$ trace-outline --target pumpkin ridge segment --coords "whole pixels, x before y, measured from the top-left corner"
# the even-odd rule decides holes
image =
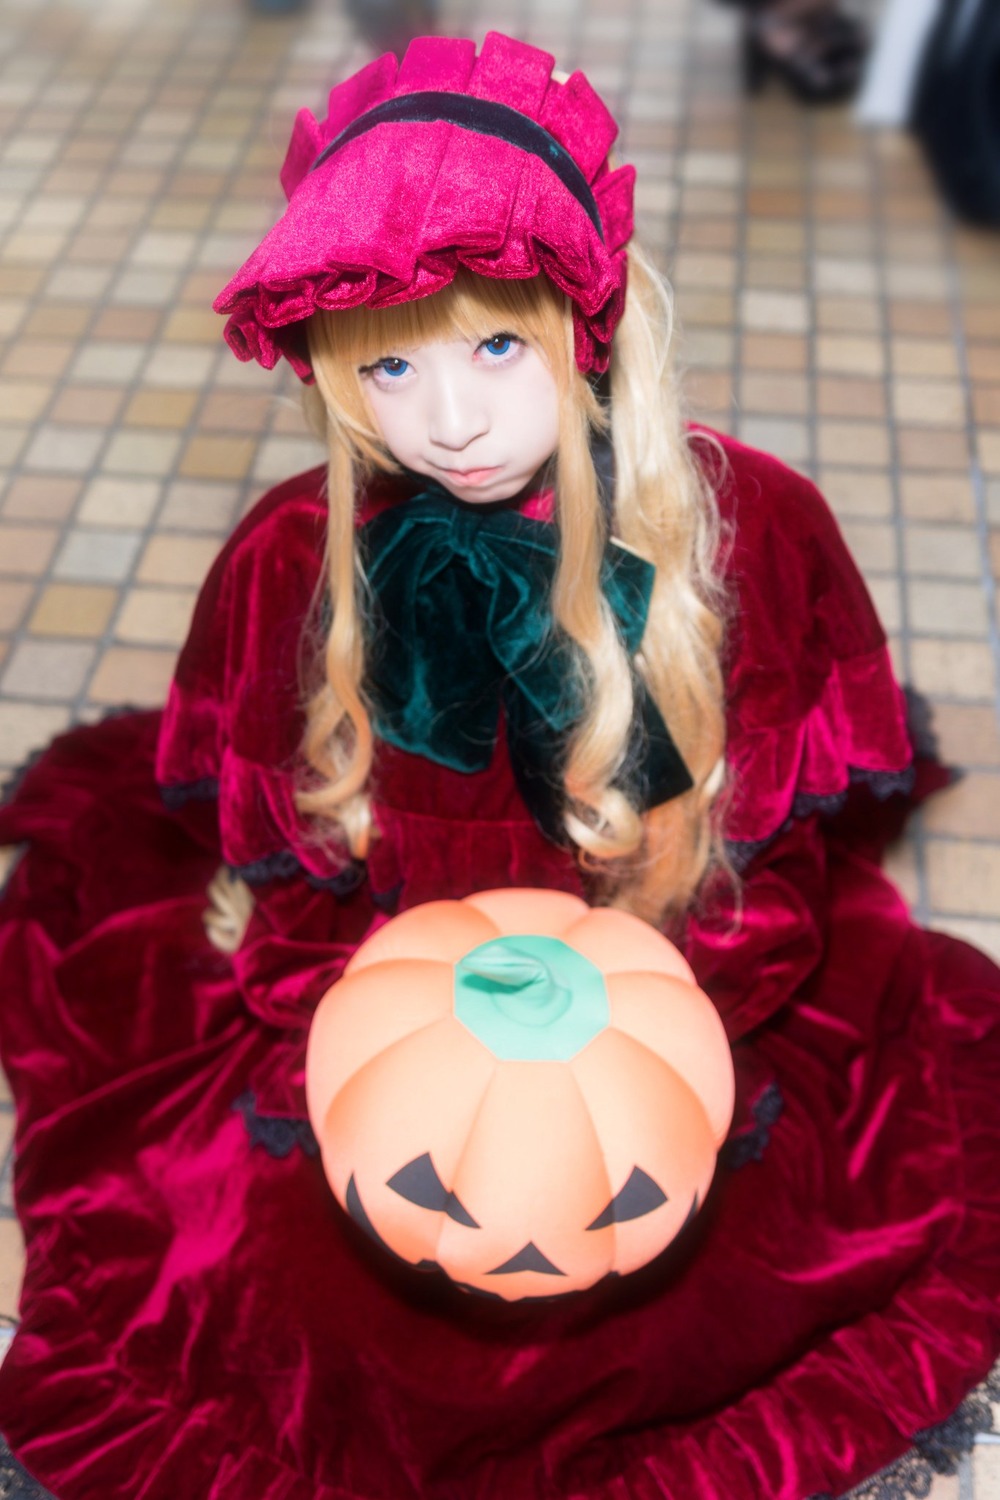
[[[603,1174],[604,1182],[605,1203],[613,1198],[612,1178],[603,1141],[592,1112],[585,1090],[571,1066],[570,1075],[575,1089],[579,1097],[582,1108],[589,1123]],[[610,1252],[607,1258],[607,1263],[602,1275],[606,1276],[614,1271],[617,1263],[618,1249],[616,1226],[613,1220],[606,1227],[610,1228]],[[597,1227],[594,1223],[587,1226],[587,1230]]]
[[[461,1149],[450,1176],[451,1182],[450,1195],[458,1201],[457,1186],[468,1150],[478,1128],[489,1093],[495,1081],[498,1069],[495,1059],[491,1059],[491,1070],[490,1075],[483,1088],[464,1137]],[[447,1228],[446,1216],[442,1215],[434,1243],[436,1257],[440,1258],[440,1245],[441,1239]],[[480,1228],[478,1222],[475,1227]]]

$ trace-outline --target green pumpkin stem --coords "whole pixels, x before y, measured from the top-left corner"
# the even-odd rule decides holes
[[[522,1025],[535,1026],[548,1025],[572,1005],[572,992],[558,981],[553,970],[545,961],[518,948],[515,941],[499,939],[493,943],[479,947],[474,953],[460,960],[460,967],[468,974],[474,975],[491,997],[495,1006],[509,1019]]]

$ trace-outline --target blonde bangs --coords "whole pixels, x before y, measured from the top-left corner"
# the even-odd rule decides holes
[[[308,325],[310,354],[317,385],[329,413],[334,416],[363,468],[379,467],[395,471],[397,466],[380,442],[370,417],[359,377],[360,369],[390,355],[403,356],[426,342],[462,340],[481,342],[500,332],[514,334],[538,350],[549,367],[560,390],[565,390],[575,367],[572,342],[572,320],[566,314],[566,299],[543,275],[521,280],[484,278],[460,267],[452,283],[433,295],[378,309],[363,307],[316,313]]]

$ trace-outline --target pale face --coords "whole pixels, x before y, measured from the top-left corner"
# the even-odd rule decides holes
[[[510,499],[526,487],[556,450],[558,439],[558,393],[554,377],[536,349],[515,336],[501,331],[482,342],[462,339],[430,341],[408,350],[391,350],[360,372],[364,391],[377,430],[392,456],[404,467],[435,480],[463,502],[488,503]]]

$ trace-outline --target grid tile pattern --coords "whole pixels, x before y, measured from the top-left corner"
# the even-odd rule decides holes
[[[238,364],[224,348],[210,300],[276,216],[278,167],[297,107],[321,108],[327,86],[370,56],[334,0],[319,0],[294,18],[254,17],[235,0],[5,0],[0,13],[0,777],[74,719],[92,719],[116,704],[160,704],[205,570],[235,521],[269,484],[322,459],[299,414],[294,379]],[[845,110],[803,111],[777,92],[749,103],[739,95],[733,14],[701,0],[443,0],[440,29],[481,37],[488,25],[521,35],[587,72],[623,123],[623,155],[638,165],[640,234],[674,280],[692,413],[782,457],[820,482],[868,579],[889,633],[899,673],[930,699],[943,756],[968,774],[921,813],[892,859],[892,872],[920,917],[1000,955],[1000,615],[1000,259],[997,238],[956,226],[940,208],[914,144],[900,133],[860,133]],[[0,1099],[0,1316],[14,1316],[21,1249],[10,1197],[11,1104]],[[1000,1447],[983,1445],[960,1476],[938,1480],[934,1500],[988,1496],[1000,1495]]]

